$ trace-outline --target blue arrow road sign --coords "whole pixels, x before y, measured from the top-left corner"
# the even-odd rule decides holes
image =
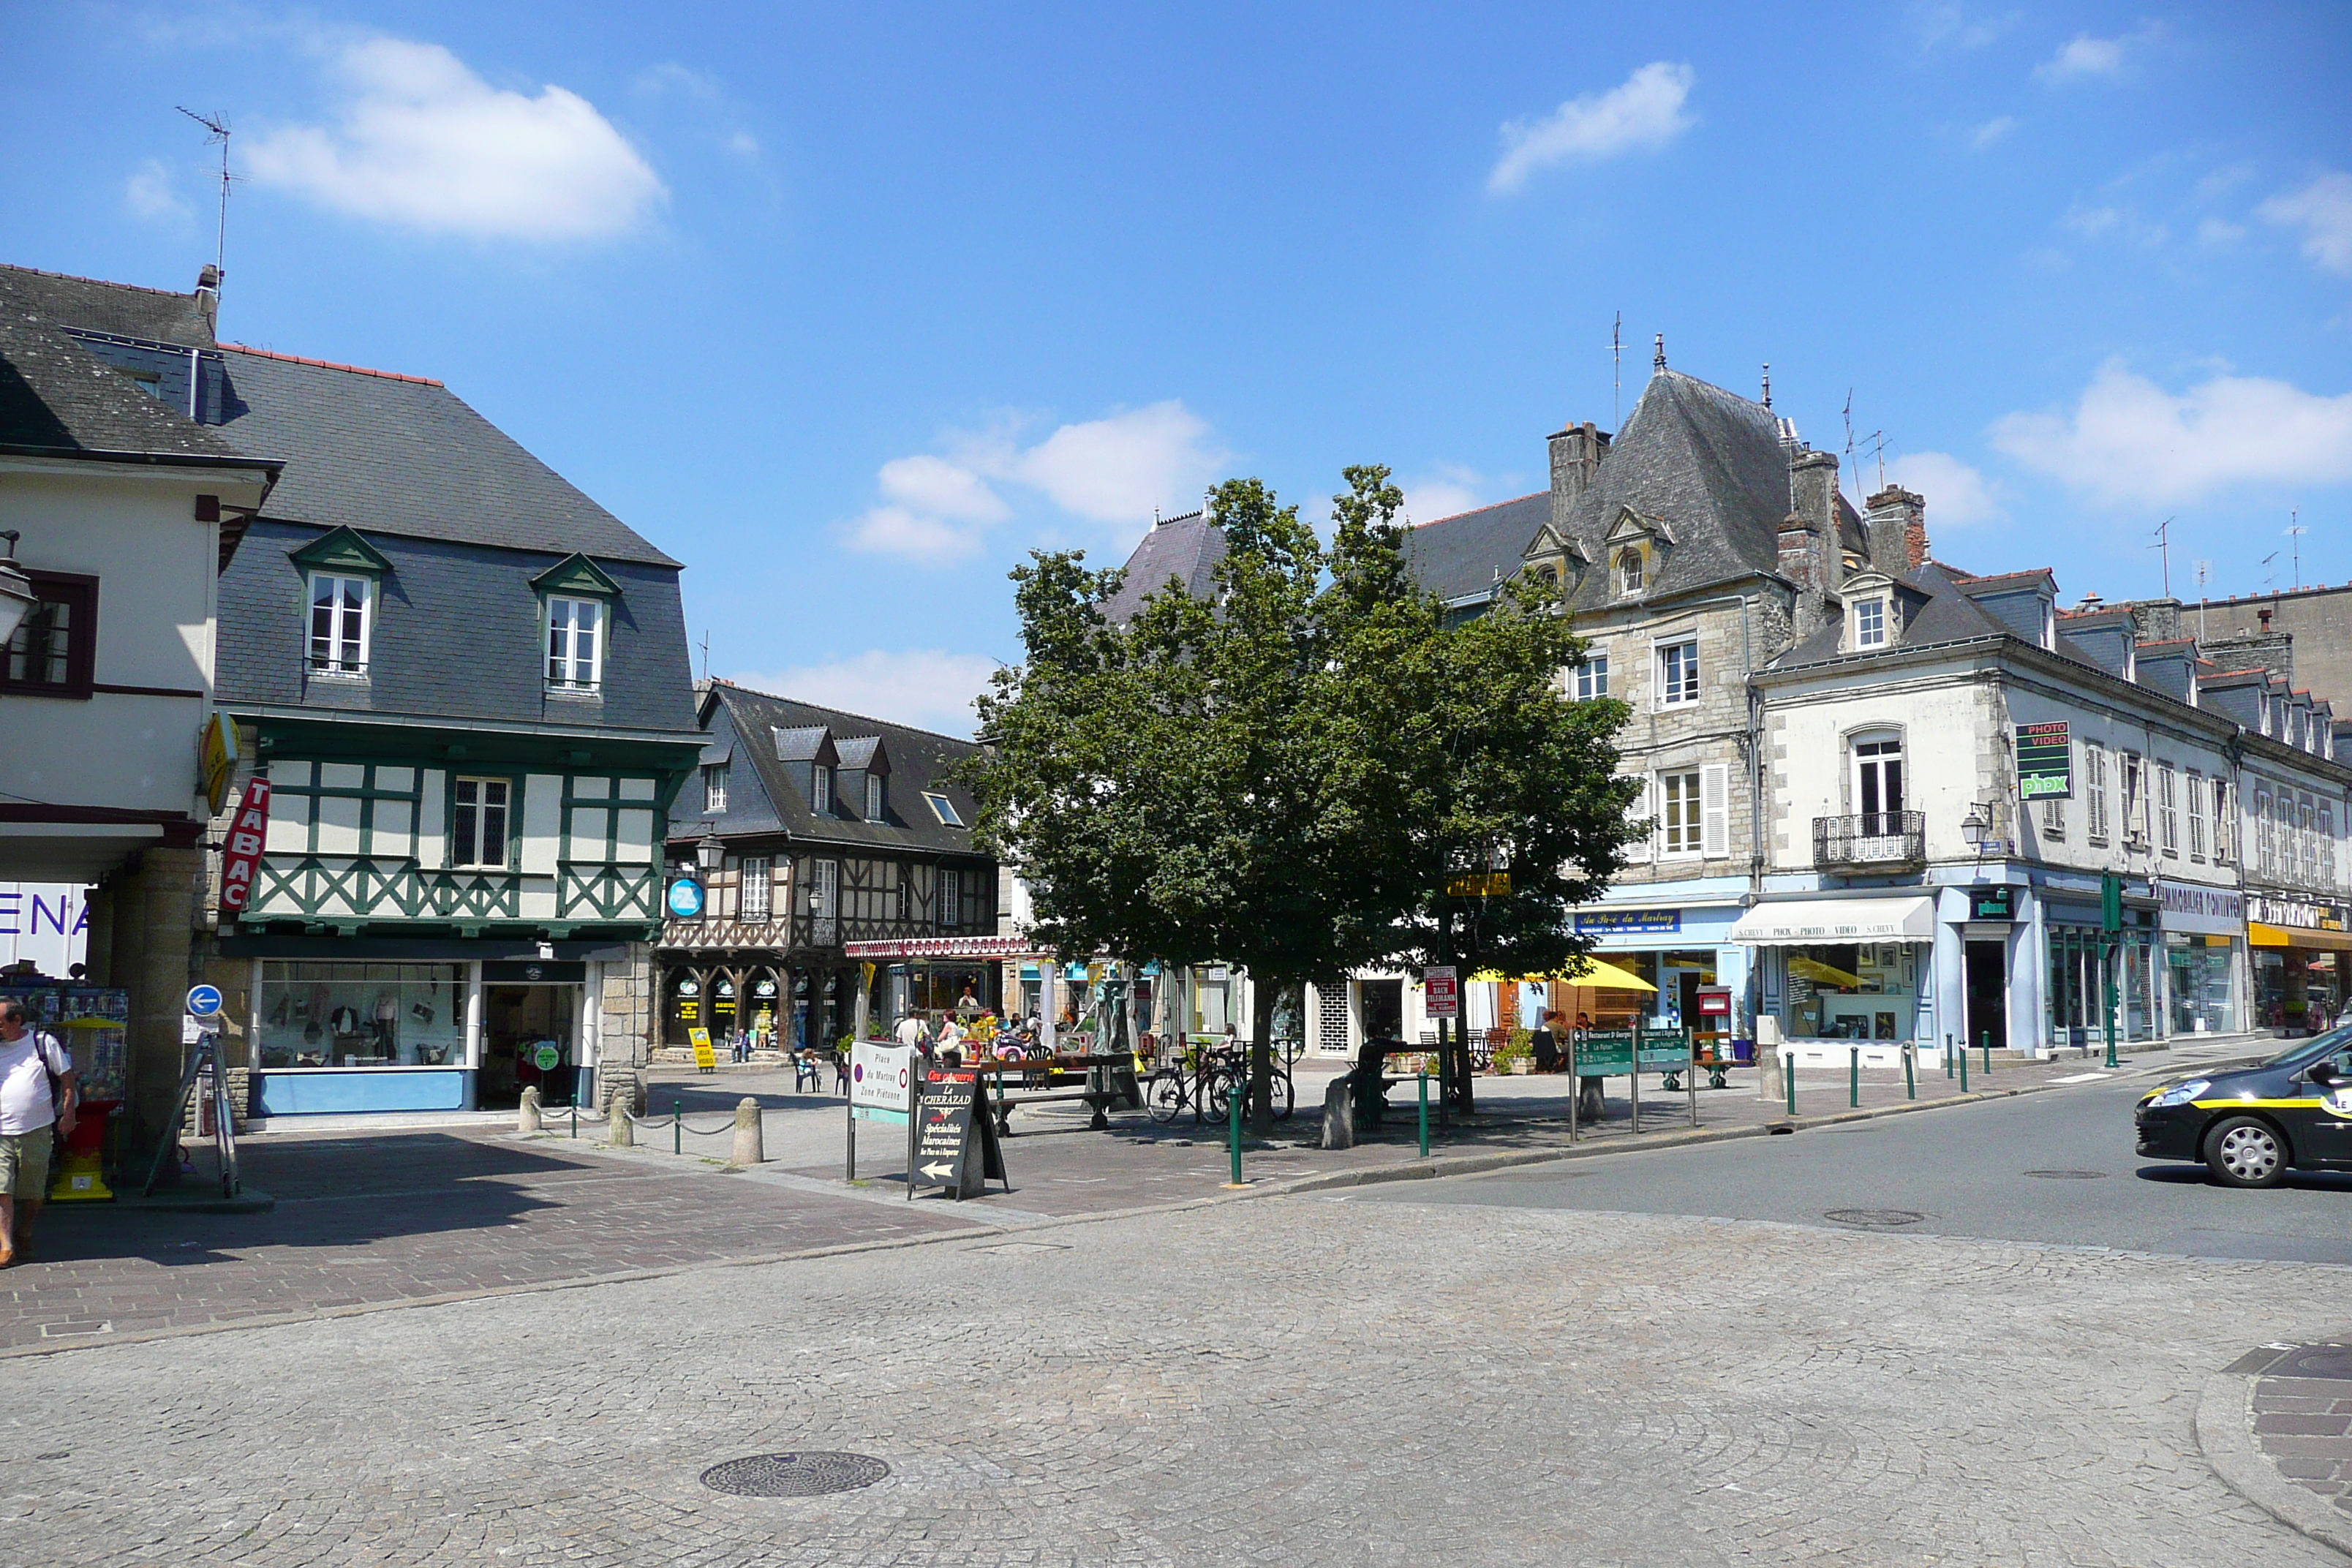
[[[190,989],[186,997],[186,1010],[190,1015],[201,1017],[218,1014],[223,1005],[222,993],[212,984],[199,984]]]

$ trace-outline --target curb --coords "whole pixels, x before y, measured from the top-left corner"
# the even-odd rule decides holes
[[[2307,1538],[2352,1557],[2352,1529],[2338,1512],[2315,1495],[2285,1480],[2259,1451],[2252,1438],[2250,1414],[2251,1392],[2258,1379],[2250,1375],[2214,1373],[2206,1379],[2194,1418],[2195,1436],[2202,1456],[2221,1481],[2279,1522]]]

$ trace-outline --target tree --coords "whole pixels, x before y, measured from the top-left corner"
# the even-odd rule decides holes
[[[1388,469],[1349,468],[1349,492],[1336,498],[1330,549],[1255,479],[1225,481],[1210,501],[1227,544],[1210,600],[1163,588],[1124,627],[1108,625],[1096,607],[1118,587],[1118,573],[1087,571],[1080,553],[1039,553],[1013,574],[1025,657],[981,700],[982,749],[964,773],[979,801],[977,838],[1027,879],[1035,912],[1031,932],[1061,956],[1158,957],[1169,964],[1238,963],[1254,978],[1252,1117],[1268,1126],[1272,1011],[1282,991],[1371,964],[1470,960],[1559,965],[1591,945],[1569,930],[1568,902],[1598,895],[1616,868],[1630,787],[1611,777],[1622,705],[1568,701],[1558,677],[1580,649],[1546,588],[1515,587],[1490,616],[1454,628],[1406,571]],[[1475,865],[1507,868],[1514,890],[1469,910],[1444,890],[1447,877]]]

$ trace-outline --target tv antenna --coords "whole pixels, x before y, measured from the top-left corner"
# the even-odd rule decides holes
[[[2275,593],[2275,574],[2274,570],[2266,574],[2264,584],[2266,590]],[[2278,551],[2274,551],[2259,561],[2258,564],[2268,568],[2274,561]]]
[[[207,131],[206,145],[219,145],[221,156],[217,234],[215,271],[225,278],[225,249],[226,218],[232,180],[229,160],[231,129],[225,117],[217,113],[203,114],[183,106],[175,106],[181,113],[196,121]]]
[[[1883,431],[1874,431],[1857,439],[1852,416],[1853,387],[1850,388],[1843,410],[1843,419],[1846,437],[1846,463],[1853,469],[1857,491],[1861,487],[1858,451],[1869,451],[1871,443],[1877,441],[1881,483],[1884,489]]]
[[[2210,575],[2211,561],[2200,558],[2194,563],[2200,599],[2199,637],[2201,643],[2205,636],[2206,626],[2205,616],[2208,583]]]
[[[1612,327],[1612,437],[1622,422],[1622,310],[1618,310]]]
[[[2163,594],[2166,598],[2170,598],[2168,569],[2168,528],[2175,518],[2169,517],[2153,531],[2158,542],[2149,547],[2159,552],[2162,568]],[[2200,570],[2200,583],[2203,581]]]
[[[2300,588],[2299,554],[2299,541],[2301,536],[2307,532],[2307,528],[2299,524],[2299,509],[2291,509],[2291,526],[2284,531],[2291,541],[2294,585],[2297,592]]]
[[[707,629],[701,639],[701,650],[703,658],[703,678],[707,682],[709,678],[709,636]]]

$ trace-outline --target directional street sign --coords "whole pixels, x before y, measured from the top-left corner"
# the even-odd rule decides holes
[[[202,1018],[218,1014],[223,1005],[223,994],[215,987],[206,983],[189,989],[186,997],[186,1010],[190,1015]]]

